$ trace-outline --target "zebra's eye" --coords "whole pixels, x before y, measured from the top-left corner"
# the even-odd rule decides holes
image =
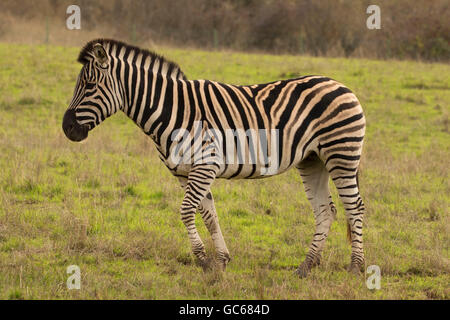
[[[86,85],[86,89],[90,90],[94,88],[96,85],[96,83],[87,83]]]

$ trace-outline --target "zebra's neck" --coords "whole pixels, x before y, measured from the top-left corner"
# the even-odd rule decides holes
[[[115,48],[113,46],[110,51],[114,61],[113,72],[116,76],[116,80],[123,93],[123,104],[122,111],[131,119],[148,135],[152,138],[160,150],[164,133],[170,122],[176,117],[184,117],[179,111],[180,102],[178,98],[178,90],[182,87],[185,77],[177,65],[159,56],[145,52],[129,50],[126,48]]]

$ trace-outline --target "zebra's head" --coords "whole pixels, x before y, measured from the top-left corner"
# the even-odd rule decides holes
[[[67,110],[64,115],[62,127],[65,134],[72,141],[81,141],[87,138],[88,132],[108,117],[115,113],[122,108],[123,102],[123,97],[122,92],[113,77],[111,65],[112,60],[106,51],[108,43],[100,41],[90,41],[83,49],[80,54],[78,60],[83,66],[77,80],[72,100]]]

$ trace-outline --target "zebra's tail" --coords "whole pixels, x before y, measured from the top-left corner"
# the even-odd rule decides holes
[[[351,243],[351,228],[349,223],[347,220],[347,239],[349,243],[350,245]]]
[[[350,244],[351,244],[351,227],[349,222],[347,219],[347,239]],[[356,176],[356,181],[358,189],[359,189],[359,172],[357,169]]]

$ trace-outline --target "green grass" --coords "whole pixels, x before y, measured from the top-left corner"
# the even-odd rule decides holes
[[[449,129],[450,65],[410,62],[258,55],[162,48],[160,52],[179,64],[190,79],[200,78],[240,84],[252,84],[310,74],[319,74],[331,77],[350,87],[361,100],[367,119],[367,132],[361,168],[361,191],[366,204],[365,241],[367,265],[377,264],[382,268],[381,290],[367,290],[364,277],[358,278],[345,272],[350,258],[343,207],[338,200],[338,214],[323,253],[323,263],[305,279],[299,279],[292,273],[304,258],[314,230],[314,220],[298,174],[294,171],[272,178],[255,181],[215,181],[213,191],[222,227],[232,258],[226,273],[203,273],[192,257],[186,232],[178,214],[183,194],[176,181],[160,161],[150,140],[123,114],[116,115],[94,130],[85,143],[75,144],[66,139],[61,128],[62,117],[71,97],[80,65],[75,62],[78,52],[76,48],[0,44],[0,298],[5,299],[361,299],[450,299],[449,229],[450,185],[448,164],[450,142]],[[82,279],[81,290],[68,290],[66,268],[70,265],[80,265]],[[213,246],[206,229],[198,217],[198,227],[210,254]]]

